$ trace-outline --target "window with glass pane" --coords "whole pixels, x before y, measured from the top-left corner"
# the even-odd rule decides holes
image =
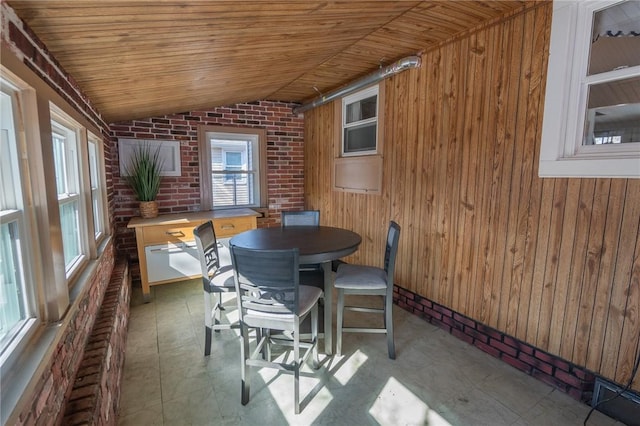
[[[628,0],[593,0],[589,1],[554,1],[545,97],[544,114],[540,149],[539,176],[544,177],[640,177],[640,77],[640,1]]]
[[[53,138],[54,156],[57,188],[65,266],[68,276],[82,256],[82,231],[80,221],[80,204],[78,163],[77,144],[75,133],[70,129],[66,128],[60,124],[53,122],[52,126],[54,131]]]
[[[595,11],[593,17],[587,77],[585,87],[587,94],[587,107],[585,121],[585,133],[581,145],[603,145],[633,143],[640,143],[640,76],[631,69],[640,65],[640,26],[640,1],[626,1]]]
[[[2,90],[0,94],[0,354],[20,328],[29,315],[25,273],[23,262],[26,248],[22,242],[27,240],[23,225],[24,216],[20,169],[19,164],[18,147],[16,138],[15,119],[17,111],[17,92],[2,79]]]
[[[14,221],[0,224],[0,276],[1,280],[0,291],[0,341],[4,347],[5,339],[11,335],[13,330],[19,325],[22,320],[26,319],[26,313],[23,290],[24,284],[22,277],[23,276],[21,263],[20,252],[18,223],[15,219]]]
[[[258,176],[257,146],[258,140],[254,135],[232,134],[211,134],[210,139],[213,205],[220,207],[243,206],[254,206],[258,204],[257,196],[259,189],[256,183],[256,176]]]
[[[98,148],[98,142],[95,137],[90,136],[88,144],[89,158],[89,164],[90,178],[93,219],[95,238],[98,239],[103,232],[103,205],[101,193],[101,176],[99,159],[100,161],[100,152]]]
[[[378,87],[376,86],[343,98],[343,134],[342,155],[360,155],[373,154],[377,153],[377,131]]]
[[[236,173],[245,170],[246,167],[243,161],[243,152],[237,151],[224,151],[224,158],[225,162],[224,169],[225,171],[232,172],[225,175],[225,183],[236,184],[238,179],[241,179],[242,174]]]

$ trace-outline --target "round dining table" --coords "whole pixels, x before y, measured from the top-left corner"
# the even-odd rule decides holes
[[[298,248],[300,264],[321,264],[324,272],[324,331],[325,351],[328,355],[332,354],[332,299],[333,285],[332,262],[355,252],[361,243],[360,235],[352,231],[340,228],[323,226],[292,226],[286,227],[260,228],[243,232],[231,238],[230,244],[242,248],[260,250],[287,249]]]

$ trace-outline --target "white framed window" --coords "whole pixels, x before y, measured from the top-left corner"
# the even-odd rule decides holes
[[[65,268],[67,279],[71,277],[88,258],[88,250],[87,237],[88,233],[87,224],[89,215],[83,200],[83,194],[90,192],[84,190],[81,171],[86,169],[82,162],[80,154],[80,141],[82,126],[56,108],[52,109],[52,138],[57,191]]]
[[[32,266],[29,262],[34,253],[30,238],[31,228],[23,188],[27,184],[22,162],[23,148],[19,135],[23,134],[24,112],[21,108],[21,88],[2,77],[0,97],[0,357],[4,362],[12,349],[33,332],[37,324],[35,289],[32,284],[33,280]]]
[[[106,224],[105,220],[107,216],[105,209],[106,202],[105,177],[103,165],[104,163],[104,153],[102,141],[96,136],[89,132],[88,135],[88,147],[89,165],[91,200],[93,219],[94,236],[96,241],[100,241],[105,235]]]
[[[102,141],[88,132],[87,121],[60,97],[48,90],[38,91],[40,80],[20,63],[0,64],[0,350],[0,383],[11,383],[3,388],[0,400],[0,416],[2,424],[11,415],[42,361],[53,355],[50,350],[59,336],[56,323],[63,321],[71,305],[93,277],[90,260],[99,259],[107,245],[98,248],[98,238],[106,241],[109,231],[107,225],[106,182]],[[93,216],[94,197],[97,204],[102,203],[100,221]],[[97,198],[98,189],[102,194],[101,201]],[[93,148],[89,147],[88,138],[92,139]]]
[[[640,54],[640,27],[640,2],[630,0],[556,1],[554,5],[539,170],[540,177],[640,177]]]
[[[247,160],[250,149],[250,147],[246,145],[241,145],[238,150],[230,150],[222,148],[223,170],[226,174],[224,176],[226,184],[246,184],[246,173],[241,173],[248,170],[248,162]],[[212,142],[212,150],[214,148]]]
[[[378,85],[376,85],[344,97],[342,101],[342,147],[341,156],[370,155],[378,154]]]
[[[266,190],[266,133],[263,129],[239,128],[232,128],[217,126],[203,126],[200,130],[200,161],[202,197],[203,209],[242,207],[262,207],[267,203]]]

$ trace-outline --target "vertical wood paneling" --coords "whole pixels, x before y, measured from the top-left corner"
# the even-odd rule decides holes
[[[552,353],[559,354],[561,345],[563,340],[563,332],[570,319],[565,322],[569,289],[570,289],[569,281],[572,265],[572,259],[575,236],[577,231],[576,220],[576,213],[579,197],[581,184],[581,180],[577,179],[568,180],[568,185],[565,199],[557,199],[559,203],[564,203],[565,207],[560,229],[562,235],[559,253],[557,254],[559,267],[555,282],[556,288],[553,304],[551,308],[552,312],[551,321],[549,331],[550,334],[548,350]]]
[[[332,191],[330,181],[332,163],[339,137],[334,106],[324,106],[306,113],[305,163],[307,206],[322,209],[322,223],[356,229],[363,237],[362,247],[348,260],[379,265],[389,219],[397,220],[403,228],[395,283],[461,313],[618,382],[626,381],[632,368],[640,330],[640,181],[620,179],[539,179],[537,175],[552,5],[544,4],[424,54],[422,68],[407,71],[385,81],[383,188],[381,195],[352,194]]]
[[[460,212],[458,226],[456,232],[457,243],[456,248],[456,258],[460,268],[457,268],[455,280],[456,286],[456,291],[454,303],[458,311],[469,311],[469,295],[472,289],[462,284],[471,282],[470,270],[471,268],[469,250],[472,246],[473,235],[472,228],[473,209],[475,185],[474,152],[474,147],[472,146],[467,149],[462,149],[460,169],[461,178],[459,188],[459,200],[457,204]],[[466,61],[467,76],[462,80],[465,84],[460,94],[463,110],[460,114],[458,132],[462,141],[467,140],[472,128],[473,118],[474,98],[471,91],[472,83],[476,69],[476,55],[463,55]],[[467,39],[467,43],[462,45],[462,52],[470,52],[473,46],[477,45],[477,37],[473,35]]]
[[[424,131],[426,124],[426,117],[425,112],[428,98],[426,90],[420,90],[420,88],[425,86],[425,82],[427,75],[425,68],[423,67],[415,71],[416,77],[415,119],[416,127],[415,141],[417,148],[415,157],[417,164],[416,182],[421,182],[421,185],[415,185],[415,190],[416,206],[413,217],[414,231],[415,235],[427,235],[429,229],[424,219],[431,209],[431,205],[429,199],[428,185],[424,185],[429,179],[429,172],[428,167],[429,163],[428,150],[428,145],[423,143]],[[428,238],[420,238],[414,240],[414,252],[416,261],[412,262],[416,267],[410,283],[411,291],[415,291],[417,283],[422,283],[428,280],[426,263],[430,256],[426,242]]]
[[[432,65],[424,67],[427,77],[425,90],[429,92],[426,101],[425,117],[426,116],[422,142],[428,147],[424,152],[429,154],[423,160],[428,171],[427,180],[420,182],[428,188],[427,207],[424,211],[425,215],[423,220],[427,227],[424,236],[428,252],[427,261],[422,263],[427,269],[425,274],[428,278],[427,284],[415,283],[414,286],[435,296],[438,290],[438,282],[436,276],[436,268],[438,251],[436,246],[437,232],[436,214],[439,201],[436,190],[439,186],[438,177],[442,175],[438,171],[439,162],[435,160],[440,158],[440,149],[442,145],[438,141],[438,128],[436,124],[438,120],[438,101],[440,97],[437,92],[442,86],[441,78],[442,56],[439,49],[424,56],[423,62]]]
[[[540,138],[541,130],[538,125],[538,113],[543,109],[546,74],[543,66],[547,52],[550,35],[546,32],[534,32],[533,43],[531,54],[530,81],[529,92],[527,98],[527,109],[525,137],[529,148],[534,153],[533,166],[531,170],[532,188],[536,198],[530,202],[530,210],[536,213],[528,216],[527,232],[530,240],[530,254],[526,256],[525,279],[530,289],[522,294],[529,300],[529,312],[519,314],[519,330],[518,337],[526,341],[536,342],[537,338],[541,301],[544,284],[543,276],[547,263],[550,221],[552,212],[553,190],[555,182],[551,180],[542,180],[537,178],[537,166],[539,162],[539,152],[537,145]],[[547,28],[549,16],[543,9],[536,9],[534,28]]]
[[[632,355],[637,353],[638,339],[640,332],[640,207],[640,181],[629,179],[624,204],[624,211],[622,219],[622,228],[618,248],[618,255],[616,259],[612,299],[609,309],[608,321],[603,354],[602,365],[598,371],[614,372],[614,376],[608,376],[620,382],[628,380],[634,361]],[[634,383],[634,389],[639,390],[638,377]]]
[[[467,311],[471,316],[478,316],[483,296],[483,283],[480,278],[483,255],[483,235],[486,235],[483,224],[485,200],[489,199],[485,177],[488,167],[482,156],[487,151],[489,144],[487,138],[480,138],[474,143],[469,145],[471,164],[473,170],[470,174],[468,197],[466,201],[467,211],[467,221],[465,225],[465,235],[470,237],[463,255],[469,273]],[[488,41],[491,40],[490,33],[496,30],[494,26],[488,30],[471,36],[470,51],[474,68],[471,69],[472,83],[467,86],[466,102],[472,105],[472,110],[465,120],[468,126],[464,135],[465,140],[473,140],[474,134],[479,130],[483,134],[487,134],[488,121],[484,119],[490,97],[488,88],[484,82],[488,80],[491,72],[491,62],[487,60]]]
[[[514,24],[512,32],[523,36],[513,37],[514,43],[509,49],[512,53],[511,63],[520,63],[520,69],[513,66],[508,85],[509,99],[505,109],[512,113],[507,116],[514,121],[507,121],[506,137],[507,143],[513,144],[516,148],[512,165],[511,203],[509,209],[509,241],[505,255],[502,280],[509,290],[506,318],[506,323],[502,322],[506,328],[508,334],[517,336],[517,329],[519,308],[526,302],[521,300],[521,290],[524,283],[523,279],[526,237],[526,220],[529,209],[530,185],[531,155],[533,151],[525,144],[525,122],[529,84],[531,45],[532,37],[524,37],[524,34],[531,34],[532,17],[530,13],[523,18],[510,21]]]
[[[492,311],[491,307],[496,299],[496,294],[492,277],[493,260],[498,236],[498,232],[487,232],[488,230],[495,229],[498,219],[494,209],[498,204],[499,182],[497,177],[502,169],[502,153],[504,152],[498,144],[496,120],[496,109],[494,105],[497,95],[497,91],[493,90],[492,83],[498,73],[498,63],[502,51],[500,47],[501,39],[497,35],[500,30],[496,27],[492,27],[487,30],[489,34],[489,47],[485,53],[488,58],[490,70],[487,74],[487,79],[477,85],[489,87],[485,103],[485,115],[479,118],[485,141],[485,152],[490,154],[490,158],[482,157],[483,161],[487,163],[485,169],[483,199],[482,197],[481,243],[480,247],[482,251],[481,264],[477,265],[481,271],[477,285],[482,286],[482,296],[479,301],[479,305],[476,309],[476,317],[485,324],[489,324]]]
[[[598,179],[595,183],[595,192],[590,213],[590,224],[586,246],[585,264],[582,272],[581,283],[582,289],[578,309],[578,313],[573,352],[573,358],[579,365],[586,365],[587,353],[591,342],[589,341],[592,319],[596,321],[594,305],[600,270],[600,259],[602,255],[604,236],[604,230],[606,223],[606,211],[608,199],[607,195],[610,191],[611,179]]]
[[[626,180],[612,179],[609,193],[607,211],[605,222],[605,229],[600,250],[600,265],[594,304],[591,320],[591,329],[588,339],[589,345],[587,352],[586,367],[592,370],[598,369],[602,358],[603,341],[605,337],[608,309],[611,302],[611,289],[614,270],[609,266],[614,264],[618,253],[618,242],[621,238],[620,234],[626,186]]]
[[[575,216],[569,219],[570,222],[565,222],[565,226],[575,226],[577,231],[573,242],[567,301],[564,313],[565,319],[564,318],[565,325],[563,330],[562,339],[560,347],[560,356],[566,359],[573,359],[573,353],[575,338],[577,331],[577,319],[581,294],[583,289],[583,284],[582,280],[585,264],[587,244],[589,233],[591,207],[594,199],[595,179],[582,179],[577,210]]]
[[[546,236],[543,232],[538,234],[538,239],[548,239],[545,263],[544,277],[541,284],[542,288],[540,307],[537,326],[537,339],[534,344],[543,350],[550,351],[550,339],[552,319],[555,312],[556,316],[559,308],[564,306],[563,287],[558,281],[559,260],[563,234],[563,224],[565,204],[567,197],[567,179],[561,180],[547,180],[553,183],[553,189],[549,188],[548,197],[553,199],[549,232]],[[555,324],[554,330],[559,330],[558,324]]]

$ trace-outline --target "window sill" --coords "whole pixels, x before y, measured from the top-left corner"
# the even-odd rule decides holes
[[[543,178],[547,177],[566,178],[640,178],[640,157],[623,158],[616,158],[615,160],[608,158],[577,158],[573,158],[550,160],[540,160],[539,167],[539,177]]]

